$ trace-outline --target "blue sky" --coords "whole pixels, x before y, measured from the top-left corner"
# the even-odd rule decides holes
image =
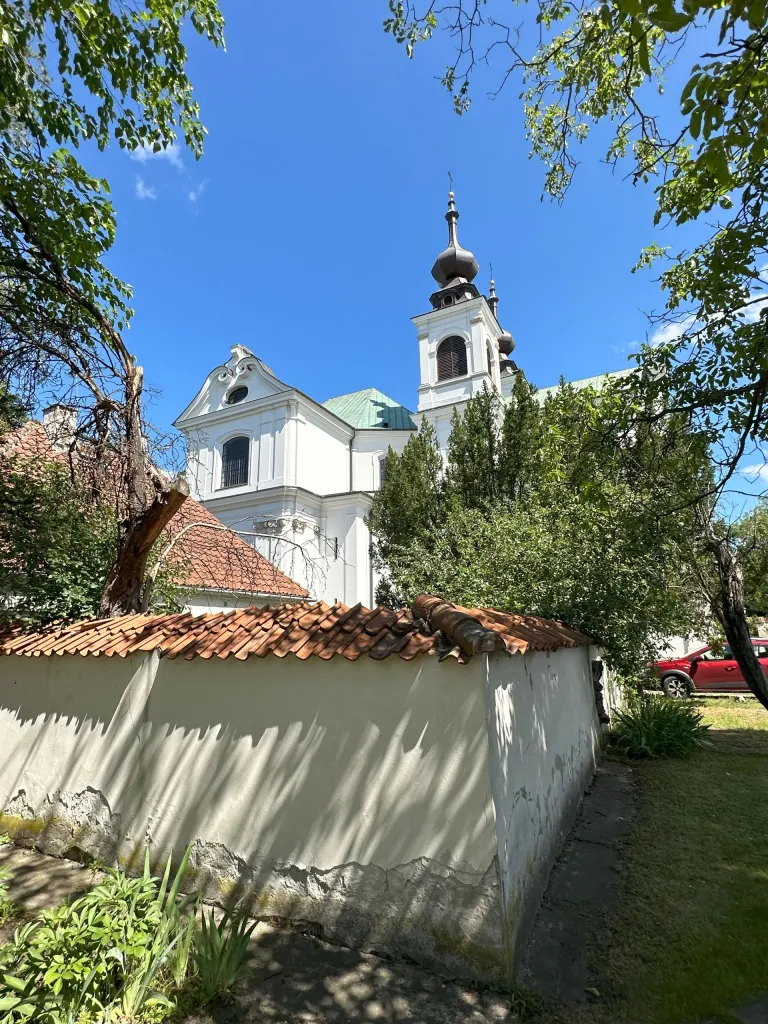
[[[88,168],[109,178],[118,217],[118,238],[108,264],[134,287],[136,316],[128,338],[152,385],[163,393],[149,415],[161,426],[168,426],[235,342],[250,346],[283,380],[320,399],[374,385],[413,409],[418,378],[417,343],[410,317],[428,309],[431,264],[446,242],[445,212],[448,169],[454,176],[461,243],[473,250],[482,268],[477,283],[485,291],[491,261],[500,299],[500,318],[517,340],[516,361],[539,387],[627,366],[627,349],[650,332],[644,313],[661,305],[652,274],[633,275],[630,270],[642,246],[653,240],[675,245],[679,237],[652,227],[652,189],[632,184],[600,162],[598,146],[585,147],[581,166],[563,207],[540,201],[543,167],[528,157],[516,84],[492,102],[479,81],[470,113],[458,118],[436,76],[446,61],[447,39],[424,44],[412,62],[382,29],[386,2],[322,4],[297,0],[288,19],[281,5],[225,4],[227,52],[193,39],[189,69],[209,134],[200,162],[181,149],[166,157],[137,161],[116,148],[90,159]]]

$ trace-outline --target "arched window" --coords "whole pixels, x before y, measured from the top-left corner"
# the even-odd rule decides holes
[[[379,457],[379,487],[383,486],[386,478],[386,473],[387,455],[383,455]]]
[[[468,374],[466,344],[464,340],[456,335],[443,340],[439,345],[437,351],[437,373],[438,381],[446,380]]]
[[[222,488],[242,486],[248,483],[248,467],[250,442],[248,436],[237,436],[224,443],[222,450],[222,471],[221,484]]]

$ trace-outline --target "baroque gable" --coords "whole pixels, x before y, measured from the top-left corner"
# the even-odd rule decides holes
[[[265,363],[245,346],[237,344],[232,346],[230,360],[212,370],[197,395],[175,422],[177,426],[201,416],[236,407],[244,409],[248,404],[289,391],[290,387],[276,377]]]

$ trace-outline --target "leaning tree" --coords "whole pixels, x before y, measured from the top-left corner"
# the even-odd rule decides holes
[[[123,336],[131,318],[130,289],[108,269],[103,260],[114,239],[116,224],[107,181],[89,175],[75,153],[86,143],[158,152],[174,144],[178,132],[196,158],[202,151],[204,130],[186,71],[187,53],[182,37],[187,23],[216,45],[223,44],[223,22],[215,0],[182,0],[172,5],[129,5],[117,0],[85,0],[61,4],[51,0],[0,0],[0,369],[4,383],[29,400],[46,391],[80,408],[71,441],[105,472],[92,474],[93,486],[115,488],[120,524],[116,555],[101,598],[101,614],[112,615],[140,610],[142,580],[152,545],[189,492],[183,479],[163,472],[155,465],[143,411],[144,376]]]

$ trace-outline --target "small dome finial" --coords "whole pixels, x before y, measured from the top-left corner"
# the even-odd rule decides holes
[[[458,277],[470,283],[479,272],[479,266],[473,254],[468,250],[462,248],[457,237],[457,224],[459,217],[455,204],[455,197],[452,187],[452,180],[449,173],[451,188],[448,194],[448,210],[445,216],[448,223],[449,235],[448,246],[438,257],[432,269],[432,275],[442,287],[452,280]]]

